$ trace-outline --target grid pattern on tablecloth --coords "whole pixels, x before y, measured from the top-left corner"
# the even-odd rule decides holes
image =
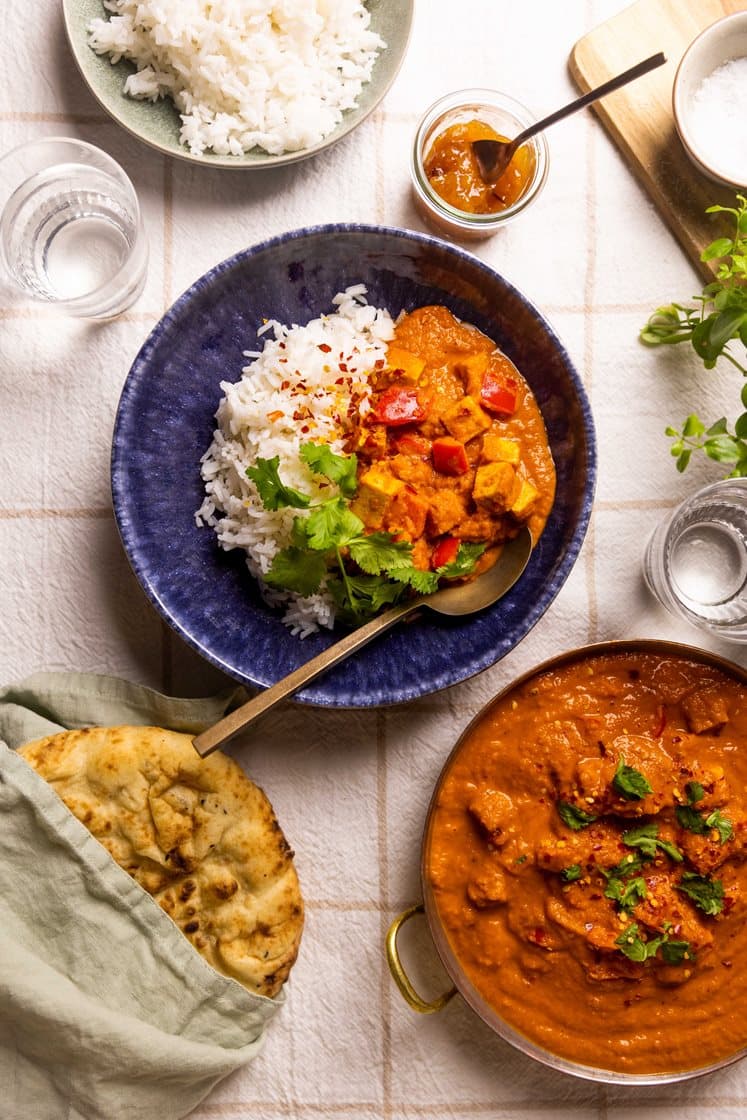
[[[591,114],[567,121],[552,148],[551,180],[530,216],[474,250],[538,303],[564,340],[591,396],[599,437],[599,483],[592,521],[581,556],[562,592],[533,632],[503,662],[469,682],[404,707],[362,712],[316,711],[288,704],[267,718],[256,736],[232,751],[270,795],[296,853],[309,914],[302,950],[289,985],[287,1005],[270,1030],[264,1052],[250,1068],[221,1085],[194,1113],[195,1120],[282,1120],[296,1118],[518,1118],[572,1116],[577,1120],[625,1120],[643,1114],[668,1120],[729,1120],[747,1109],[747,1076],[737,1067],[704,1081],[631,1093],[576,1081],[537,1066],[497,1039],[459,999],[438,1016],[417,1017],[402,1003],[388,975],[383,952],[384,933],[394,915],[419,898],[419,844],[429,795],[448,750],[473,714],[502,684],[552,653],[583,643],[628,635],[692,639],[692,632],[651,606],[638,578],[641,543],[649,530],[703,474],[676,478],[660,430],[688,410],[678,405],[689,359],[655,358],[637,344],[637,329],[656,304],[696,289],[694,276]],[[123,379],[141,341],[179,292],[212,265],[246,245],[292,228],[338,219],[422,228],[407,189],[407,161],[414,125],[425,106],[446,90],[485,83],[509,88],[540,111],[555,107],[574,93],[562,63],[576,38],[624,5],[617,0],[534,0],[519,7],[504,0],[465,0],[455,26],[446,0],[421,1],[406,65],[382,107],[352,135],[320,158],[258,176],[202,170],[146,150],[96,109],[69,61],[54,0],[35,5],[40,58],[31,66],[22,0],[5,5],[6,41],[20,50],[0,75],[0,142],[3,151],[31,136],[73,133],[110,151],[132,176],[141,199],[152,249],[146,290],[134,308],[106,326],[74,322],[3,299],[0,305],[0,553],[3,563],[0,609],[4,680],[42,668],[113,672],[177,694],[205,693],[226,682],[159,621],[136,583],[118,541],[109,501],[108,460],[111,425]],[[421,987],[435,994],[446,982],[422,924],[415,921],[402,932],[403,950]],[[700,388],[702,410],[716,416],[728,397],[727,381],[719,375]],[[526,81],[527,43],[544,87],[532,90]],[[431,30],[449,27],[446,45]],[[500,37],[478,34],[485,21]]]

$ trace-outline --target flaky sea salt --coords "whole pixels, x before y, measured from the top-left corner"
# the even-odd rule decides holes
[[[692,140],[705,161],[722,175],[742,185],[747,185],[747,57],[740,57],[724,63],[703,80],[694,93],[690,125]]]

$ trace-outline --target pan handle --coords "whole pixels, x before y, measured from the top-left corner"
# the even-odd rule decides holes
[[[420,903],[411,907],[399,915],[390,925],[386,939],[386,951],[389,968],[393,978],[406,1002],[416,1011],[425,1014],[436,1012],[441,1010],[455,994],[457,989],[454,987],[432,1001],[428,1002],[421,998],[415,990],[406,974],[400,959],[396,943],[399,930],[414,915],[424,912],[424,905]]]

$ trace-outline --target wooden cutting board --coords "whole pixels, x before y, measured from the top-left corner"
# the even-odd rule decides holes
[[[639,0],[583,37],[574,47],[569,58],[570,74],[583,93],[660,50],[664,51],[668,63],[593,105],[599,117],[704,281],[712,279],[712,266],[699,261],[700,251],[717,236],[730,235],[733,229],[722,215],[705,215],[706,207],[715,203],[734,206],[736,192],[709,179],[693,165],[676,134],[671,101],[674,76],[682,55],[694,38],[707,26],[726,15],[747,9],[745,0]]]

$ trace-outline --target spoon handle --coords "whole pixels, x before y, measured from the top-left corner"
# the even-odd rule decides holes
[[[227,715],[193,739],[193,745],[201,757],[205,757],[279,703],[292,695],[315,678],[365,645],[378,635],[421,606],[422,598],[413,598],[393,607],[357,628],[279,681]]]
[[[601,98],[611,93],[667,61],[663,52],[658,52],[611,79],[527,128],[517,136],[514,142],[516,147],[541,131]]]

